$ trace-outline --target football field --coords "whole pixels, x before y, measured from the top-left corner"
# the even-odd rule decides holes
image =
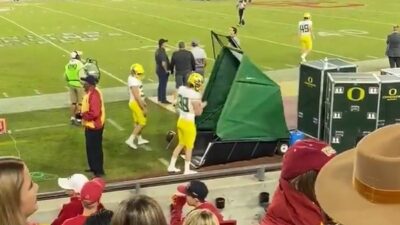
[[[214,59],[210,34],[211,30],[221,34],[228,34],[228,28],[237,24],[236,0],[56,0],[21,0],[17,4],[7,0],[0,0],[0,108],[2,100],[26,96],[44,96],[67,91],[63,73],[71,51],[76,50],[83,51],[83,58],[89,57],[98,60],[102,73],[100,84],[101,88],[125,86],[131,63],[140,63],[144,65],[146,76],[144,82],[149,83],[158,82],[155,74],[154,53],[159,38],[169,39],[167,51],[170,56],[176,48],[178,41],[185,41],[188,46],[193,39],[199,40],[209,56],[207,73],[211,72]],[[297,24],[305,12],[311,12],[315,32],[314,49],[308,59],[339,58],[353,62],[384,58],[387,34],[391,32],[392,25],[400,23],[398,11],[400,4],[398,0],[377,1],[373,0],[252,0],[245,12],[246,25],[238,28],[242,49],[262,70],[269,71],[297,67],[300,60],[300,52],[297,34]],[[0,136],[0,155],[19,155],[27,162],[43,192],[57,189],[55,179],[59,176],[67,176],[86,168],[83,129],[68,124],[68,109],[52,109],[48,110],[0,115],[0,118],[6,118],[12,133]],[[149,123],[143,134],[152,142],[140,150],[132,151],[123,142],[131,133],[132,121],[127,101],[110,103],[106,104],[107,120],[104,136],[104,145],[106,180],[115,181],[144,177],[166,175],[165,165],[171,154],[165,150],[165,133],[175,128],[176,115],[150,102]],[[277,82],[286,81],[289,89],[296,85],[297,72],[283,77],[273,77]],[[292,95],[296,95],[295,91],[284,90]]]
[[[0,64],[0,98],[52,93],[66,91],[63,76],[63,68],[68,60],[68,53],[73,50],[82,50],[85,56],[97,59],[102,70],[101,87],[111,87],[124,85],[130,65],[135,62],[143,63],[146,71],[146,82],[153,82],[157,81],[154,71],[154,50],[160,37],[169,39],[168,53],[172,53],[178,41],[182,40],[189,44],[192,39],[198,39],[208,52],[210,69],[213,61],[210,31],[227,34],[230,26],[237,24],[237,14],[234,0],[197,1],[193,0],[106,0],[25,1],[21,0],[18,4],[2,0],[0,4],[0,50],[2,57]],[[320,59],[324,57],[338,57],[351,61],[365,60],[384,57],[386,35],[391,31],[391,26],[400,21],[396,8],[400,7],[400,3],[395,0],[386,0],[384,5],[374,0],[302,1],[296,0],[280,1],[254,0],[247,8],[245,14],[246,26],[238,28],[243,50],[264,70],[273,70],[293,67],[299,64],[299,46],[297,36],[297,22],[302,18],[302,14],[307,11],[311,13],[315,32],[314,50],[309,59]]]

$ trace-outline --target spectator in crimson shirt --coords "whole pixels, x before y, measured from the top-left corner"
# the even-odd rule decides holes
[[[75,217],[79,215],[83,212],[83,207],[80,198],[80,193],[82,188],[85,183],[89,181],[85,175],[81,174],[74,174],[68,178],[58,178],[58,184],[62,189],[66,190],[66,192],[70,197],[70,202],[64,204],[56,219],[50,225],[62,225],[65,220]]]
[[[194,210],[199,209],[206,209],[212,212],[218,219],[219,223],[223,222],[223,217],[220,213],[218,209],[211,203],[205,200],[208,194],[208,189],[206,185],[201,181],[197,180],[193,180],[186,185],[181,185],[176,189],[182,194],[175,194],[173,197],[173,204],[171,204],[171,218],[170,225],[182,225],[184,219],[182,216],[182,209],[186,202],[190,206],[194,207],[193,211]]]
[[[97,212],[100,204],[100,201],[105,185],[104,181],[100,178],[96,178],[84,184],[82,188],[80,198],[81,196],[81,203],[83,206],[83,210],[82,214],[64,221],[63,225],[84,225],[86,221],[87,217],[91,216]]]

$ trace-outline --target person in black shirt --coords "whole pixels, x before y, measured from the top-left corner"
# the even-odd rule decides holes
[[[157,49],[155,53],[156,69],[156,73],[158,77],[159,81],[158,90],[158,100],[160,103],[167,104],[171,104],[166,98],[166,91],[169,74],[169,59],[165,49],[165,43],[169,42],[167,40],[162,38],[158,40],[158,44],[159,48]]]

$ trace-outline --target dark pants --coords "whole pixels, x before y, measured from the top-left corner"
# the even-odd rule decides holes
[[[85,131],[86,144],[86,148],[87,158],[90,170],[96,175],[102,175],[104,174],[103,163],[103,153],[102,146],[103,132],[103,128],[96,130],[86,128]]]
[[[188,78],[189,72],[181,72],[179,73],[175,73],[175,77],[176,89],[177,89],[181,86],[185,86],[187,84],[187,80]]]
[[[158,91],[158,100],[159,102],[163,102],[167,101],[166,97],[166,93],[167,85],[169,74],[165,72],[161,71],[158,71],[156,72],[159,80]]]
[[[244,9],[240,9],[238,10],[239,14],[239,25],[245,25],[245,22],[243,18],[244,10],[246,9],[242,8]]]
[[[399,68],[400,66],[400,57],[389,57],[389,61],[391,69],[392,68]]]

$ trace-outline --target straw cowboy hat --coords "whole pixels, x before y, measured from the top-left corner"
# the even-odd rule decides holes
[[[377,130],[363,138],[356,147],[343,153],[338,155],[325,165],[320,172],[317,178],[316,185],[316,195],[319,203],[325,212],[336,221],[344,225],[400,225],[400,125],[391,125]]]

